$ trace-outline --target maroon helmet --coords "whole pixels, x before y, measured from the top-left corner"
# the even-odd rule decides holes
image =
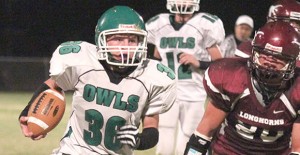
[[[300,19],[300,3],[295,0],[279,0],[274,3],[274,4],[270,6],[268,14],[268,21],[269,19],[276,20],[294,20],[299,21]]]
[[[294,72],[296,64],[300,49],[300,35],[289,23],[281,21],[276,21],[267,23],[257,31],[253,40],[252,45],[253,46],[251,58],[249,59],[249,63],[252,75],[253,78],[262,90],[261,91],[265,93],[278,94],[279,91],[283,91],[289,88],[291,80],[294,76]],[[259,61],[260,53],[280,60],[286,63],[282,69],[278,70],[271,67],[263,67]]]

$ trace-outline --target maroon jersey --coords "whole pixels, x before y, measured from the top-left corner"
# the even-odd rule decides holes
[[[300,123],[300,78],[296,78],[291,88],[280,96],[280,98],[273,100],[270,104],[266,105],[260,103],[255,94],[254,88],[251,81],[251,77],[247,65],[247,59],[237,58],[225,58],[212,64],[206,72],[205,75],[204,85],[207,92],[216,107],[228,113],[225,122],[224,134],[218,134],[212,145],[213,151],[219,154],[236,154],[240,155],[245,154],[277,154],[288,154],[291,133],[293,123]]]
[[[249,41],[242,42],[238,45],[237,49],[248,55],[250,58],[252,51],[252,45],[251,44],[252,40],[247,40]]]

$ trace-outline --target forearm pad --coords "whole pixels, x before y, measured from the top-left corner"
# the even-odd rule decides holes
[[[19,120],[21,116],[27,116],[28,114],[28,113],[30,106],[33,102],[39,95],[39,94],[48,89],[50,89],[50,88],[47,84],[43,83],[34,93],[28,104],[22,111],[19,116]]]
[[[142,134],[141,132],[138,136],[138,141],[137,148],[135,149],[140,150],[144,150],[149,149],[153,147],[157,144],[159,137],[159,133],[157,128],[153,128],[153,127],[151,128],[147,128],[143,129]]]
[[[300,155],[300,152],[292,152],[288,155]]]
[[[194,133],[190,138],[188,144],[187,142],[186,148],[184,154],[185,155],[191,155],[195,154],[200,155],[205,155],[211,143],[209,138],[208,140],[208,138],[203,136],[199,136]]]
[[[209,66],[211,63],[210,61],[199,61],[200,64],[199,69],[204,70],[206,70]]]

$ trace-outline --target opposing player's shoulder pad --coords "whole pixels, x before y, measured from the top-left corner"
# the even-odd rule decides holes
[[[247,59],[239,58],[223,58],[225,59],[220,59],[212,63],[208,69],[205,74],[205,80],[208,86],[210,86],[214,87],[220,91],[227,91],[231,92],[234,91],[239,92],[244,90],[247,86],[249,74],[249,71],[247,65]]]
[[[66,68],[81,65],[91,65],[96,62],[98,61],[98,57],[96,45],[91,44],[87,42],[79,41],[71,41],[60,44],[54,52],[51,59],[50,64],[50,75],[53,76],[61,74]]]

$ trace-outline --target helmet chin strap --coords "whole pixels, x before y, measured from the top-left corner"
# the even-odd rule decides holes
[[[129,75],[134,69],[138,67],[139,66],[123,66],[108,64],[107,62],[107,66],[108,65],[110,70],[116,72],[120,74]]]
[[[125,73],[131,68],[133,67],[126,66],[122,66],[112,65],[108,64],[110,69],[111,70],[117,72],[121,74]]]
[[[255,89],[256,90],[254,91],[259,93],[255,93],[257,97],[257,98],[260,102],[261,104],[268,105],[275,99],[280,96],[283,92],[284,89],[275,89],[269,88],[264,85],[260,82],[258,82],[255,78],[251,78],[252,83]]]

